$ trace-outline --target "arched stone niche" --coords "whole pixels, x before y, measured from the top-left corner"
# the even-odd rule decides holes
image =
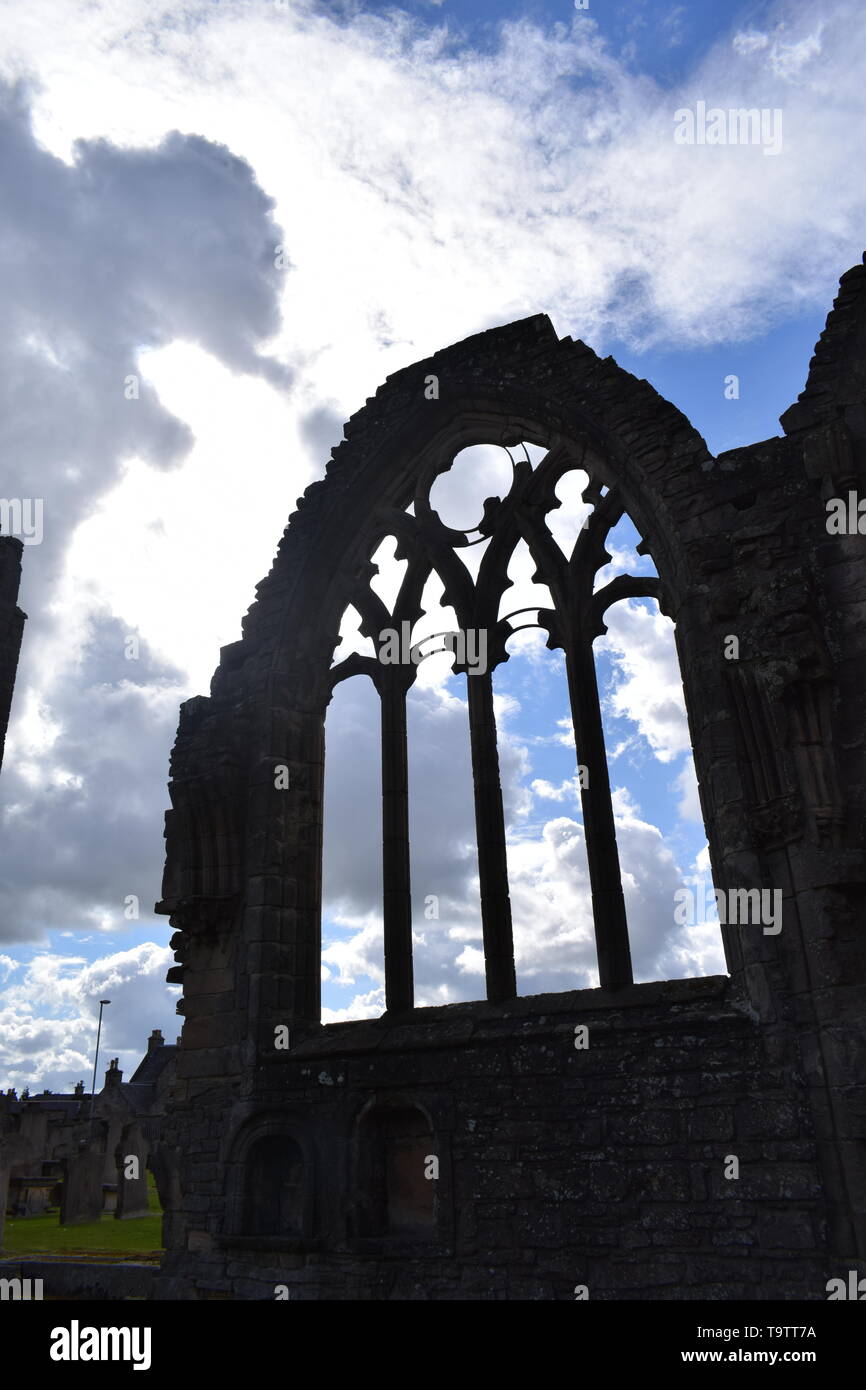
[[[357,1119],[353,1141],[352,1234],[362,1238],[398,1239],[409,1242],[431,1240],[439,1234],[440,1204],[445,1200],[440,1185],[444,1178],[441,1139],[435,1136],[432,1122],[425,1108],[407,1097],[400,1096],[369,1101]]]
[[[315,1160],[312,1148],[298,1128],[283,1116],[275,1115],[256,1119],[245,1124],[232,1145],[226,1169],[226,1232],[229,1238],[241,1242],[290,1247],[314,1236],[316,1219]]]

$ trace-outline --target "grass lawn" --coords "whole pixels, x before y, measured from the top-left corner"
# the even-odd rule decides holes
[[[4,1257],[42,1254],[86,1257],[96,1255],[139,1258],[146,1254],[159,1254],[161,1250],[161,1209],[152,1176],[148,1174],[148,1192],[150,1212],[149,1216],[127,1220],[117,1220],[111,1215],[103,1215],[100,1220],[80,1226],[59,1226],[59,1210],[54,1209],[40,1216],[25,1218],[7,1217],[2,1252]]]

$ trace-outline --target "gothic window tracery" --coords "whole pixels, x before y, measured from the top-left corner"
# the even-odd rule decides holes
[[[656,575],[619,573],[610,578],[609,536],[627,512],[619,485],[605,485],[590,448],[559,444],[546,450],[524,445],[500,446],[510,465],[500,495],[487,496],[468,530],[446,523],[433,503],[437,482],[459,458],[459,453],[421,467],[411,507],[377,510],[366,569],[350,596],[369,648],[334,658],[330,689],[353,675],[368,674],[379,695],[381,716],[385,981],[388,1012],[401,1012],[414,1006],[406,700],[421,661],[441,650],[454,651],[454,671],[466,676],[487,997],[496,1002],[516,995],[512,923],[493,687],[493,671],[508,658],[507,644],[516,632],[535,626],[545,634],[547,647],[563,652],[580,780],[600,984],[613,989],[630,983],[633,977],[593,647],[594,639],[606,631],[605,616],[611,604],[626,598],[653,598],[664,608],[663,586]],[[457,629],[414,639],[426,587],[435,576],[443,586],[442,603],[456,614]],[[515,567],[530,560],[537,607],[508,603]],[[386,594],[375,559],[391,554],[403,565],[397,593]],[[566,497],[571,515],[561,525],[557,516]]]

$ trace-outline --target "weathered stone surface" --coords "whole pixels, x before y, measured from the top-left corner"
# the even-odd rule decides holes
[[[104,1164],[104,1154],[100,1145],[95,1142],[82,1147],[80,1151],[68,1159],[63,1183],[60,1220],[61,1225],[74,1225],[85,1224],[99,1219],[103,1208],[103,1196],[102,1183]]]
[[[866,680],[866,548],[860,535],[829,535],[825,500],[850,488],[866,496],[866,270],[845,275],[801,398],[782,418],[787,435],[713,458],[687,420],[648,385],[555,331],[543,314],[478,335],[394,374],[347,424],[323,480],[306,489],[243,625],[243,639],[225,649],[209,695],[184,704],[172,760],[163,899],[183,980],[184,1035],[166,1143],[179,1163],[161,1288],[165,1297],[270,1298],[281,1273],[294,1298],[572,1298],[575,1283],[587,1283],[593,1298],[820,1298],[837,1264],[866,1259],[863,1071],[866,1042]],[[583,808],[602,852],[601,990],[515,999],[497,767],[484,685],[475,683],[470,712],[489,1001],[413,1011],[400,683],[371,661],[383,708],[387,1016],[374,1022],[321,1027],[319,913],[324,714],[331,691],[330,663],[342,613],[365,583],[376,544],[393,531],[436,550],[436,534],[404,513],[426,475],[468,443],[524,439],[547,446],[548,459],[487,517],[493,531],[511,514],[518,532],[544,520],[558,467],[580,458],[595,487],[596,516],[622,504],[659,572],[657,599],[674,622],[716,888],[782,891],[782,931],[732,924],[722,927],[730,978],[631,985],[615,847],[605,835],[603,793],[593,789]],[[278,1151],[290,1154],[273,1238],[249,1232],[247,1177]],[[572,609],[548,614],[550,639],[577,661],[599,605],[571,589]],[[382,1183],[402,1157],[403,1229],[382,1227]],[[594,749],[583,665],[574,698],[584,743]],[[432,1202],[415,1179],[425,1153],[440,1160]],[[274,791],[274,762],[291,765],[290,791]],[[291,1048],[274,1053],[274,1026],[290,1027]],[[575,1025],[589,1026],[590,1047],[573,1048]],[[739,637],[739,659],[724,657],[726,635]],[[740,1159],[739,1178],[724,1176],[729,1156]],[[424,397],[428,377],[438,377],[439,398]]]

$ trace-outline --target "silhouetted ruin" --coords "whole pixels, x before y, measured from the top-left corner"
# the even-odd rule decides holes
[[[159,1298],[322,1299],[824,1299],[827,1279],[866,1269],[866,873],[866,551],[866,316],[866,268],[847,271],[798,400],[781,418],[784,435],[713,457],[689,421],[649,385],[556,331],[543,314],[479,334],[393,375],[347,424],[322,480],[301,498],[237,641],[224,649],[209,695],[185,702],[172,758],[162,913],[170,914],[184,1026],[168,1108],[150,1158],[159,1175],[167,1252],[157,1286]],[[673,621],[715,888],[731,906],[721,927],[729,975],[634,984],[592,649],[611,602],[650,594]],[[492,679],[516,620],[498,616],[510,555],[525,541],[555,606],[537,614],[549,647],[564,652],[579,764],[601,987],[517,997]],[[414,663],[384,659],[381,634],[417,619],[425,579],[438,573],[463,634],[483,634],[487,660],[474,668],[455,638],[455,669],[466,672],[487,1000],[414,1008],[406,710]],[[366,673],[380,695],[386,1011],[381,1019],[325,1025],[319,1021],[324,718],[337,681]],[[547,451],[537,464],[517,457],[508,496],[488,500],[479,532],[490,541],[475,581],[460,558],[469,536],[444,525],[428,501],[432,483],[467,445],[529,443]],[[21,544],[4,538],[0,552],[0,724],[5,725],[24,617],[15,606]],[[546,527],[559,479],[575,468],[587,473],[591,516],[566,558]],[[623,576],[596,590],[609,529],[627,514],[658,577]],[[392,612],[371,588],[372,556],[389,535],[408,567]],[[378,653],[331,663],[346,606],[354,605]],[[782,904],[771,928],[759,910],[768,894]]]
[[[866,557],[862,535],[830,526],[828,501],[866,490],[866,268],[846,273],[801,395],[781,419],[785,434],[714,458],[687,419],[652,388],[536,316],[476,335],[392,376],[348,423],[323,480],[306,489],[236,643],[225,648],[208,697],[185,702],[172,761],[162,913],[170,913],[185,1020],[167,1137],[179,1195],[167,1219],[161,1297],[305,1298],[574,1298],[814,1299],[866,1254],[864,831],[866,660]],[[722,928],[729,976],[633,984],[591,647],[610,601],[651,591],[674,623],[715,888],[744,903],[781,893],[780,930],[731,914]],[[496,617],[509,555],[523,537],[556,606],[538,615],[552,646],[565,652],[579,763],[589,766],[583,797],[601,988],[516,998],[491,674],[512,626]],[[413,1009],[405,700],[415,667],[355,656],[331,668],[342,613],[354,604],[370,637],[417,616],[425,577],[437,570],[463,629],[487,629],[489,666],[467,676],[488,1000]],[[381,696],[386,1015],[374,1021],[320,1024],[320,938],[324,719],[335,681],[364,670]],[[492,539],[475,584],[459,558],[468,536],[446,529],[428,503],[431,484],[466,445],[528,441],[548,451],[536,468],[518,462],[508,496],[488,501],[481,530]],[[558,478],[574,467],[587,472],[593,513],[567,561],[553,547],[545,524]],[[592,594],[609,527],[625,512],[636,525],[659,580],[620,579]],[[393,614],[370,589],[371,555],[388,535],[409,564]]]

